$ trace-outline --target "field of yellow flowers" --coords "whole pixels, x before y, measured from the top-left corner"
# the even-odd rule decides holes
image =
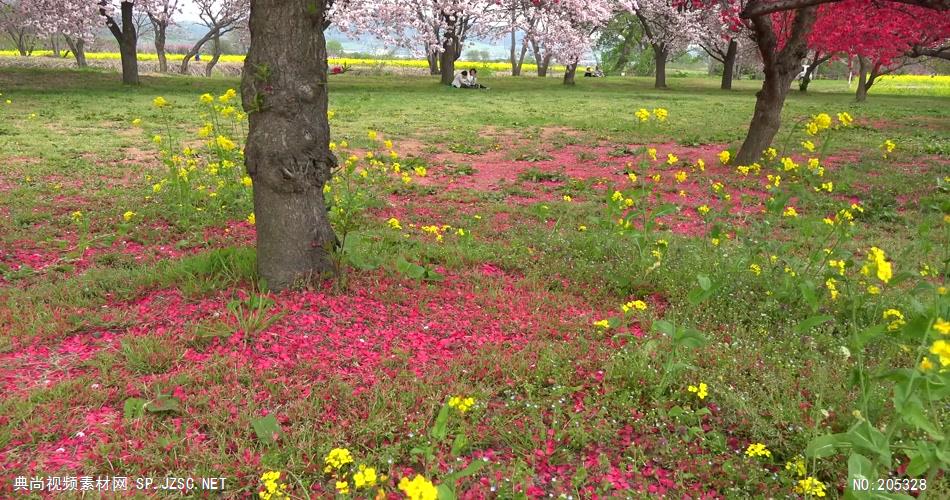
[[[489,92],[459,94],[428,79],[341,75],[333,82],[329,117],[339,169],[323,191],[338,238],[339,278],[318,286],[273,294],[255,278],[253,183],[242,167],[247,120],[233,79],[145,77],[141,88],[123,88],[112,73],[12,69],[0,74],[0,452],[2,496],[210,496],[276,498],[947,498],[950,402],[950,102],[938,95],[873,95],[863,105],[827,86],[789,99],[778,140],[752,165],[737,165],[734,156],[753,105],[754,81],[723,94],[713,80],[685,79],[669,91],[655,92],[649,79],[583,81],[570,90],[554,80],[497,79]]]

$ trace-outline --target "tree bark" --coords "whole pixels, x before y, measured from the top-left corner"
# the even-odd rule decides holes
[[[434,76],[436,75],[440,75],[439,62],[439,54],[430,52],[427,45],[427,58],[429,66],[430,75]]]
[[[721,83],[721,90],[731,90],[734,76],[735,63],[738,49],[738,43],[735,39],[731,39],[729,43],[727,51],[723,61],[723,71]]]
[[[154,44],[159,64],[159,72],[164,73],[168,72],[168,68],[167,57],[165,48],[166,44],[166,39],[167,23],[159,21],[154,18],[151,18],[154,32]]]
[[[54,57],[58,58],[61,57],[61,52],[59,42],[56,35],[50,35],[50,41],[51,47]]]
[[[665,45],[658,45],[654,44],[653,46],[655,57],[655,88],[659,89],[663,89],[667,88],[666,79],[666,64],[668,56],[668,50]]]
[[[205,77],[211,77],[213,69],[219,60],[221,55],[221,48],[220,35],[216,35],[212,40],[213,44],[213,55],[211,60],[207,64],[205,70]]]
[[[747,135],[736,157],[737,165],[748,165],[758,160],[763,152],[770,146],[781,124],[781,112],[792,81],[800,71],[800,61],[807,55],[807,38],[816,17],[817,7],[807,7],[797,11],[792,25],[791,32],[782,50],[778,51],[778,39],[772,27],[770,16],[755,16],[752,20],[756,40],[763,62],[765,77],[762,88],[757,92],[754,112]]]
[[[858,56],[859,64],[859,76],[856,93],[856,102],[863,102],[867,99],[868,83],[868,74],[870,66],[868,59],[863,56]]]
[[[799,90],[802,92],[807,92],[807,89],[819,65],[831,59],[832,54],[829,54],[822,56],[820,52],[816,51],[805,72],[799,83]]]
[[[74,40],[67,36],[64,36],[67,44],[73,53],[79,68],[86,68],[88,65],[84,49],[84,39],[78,39]]]
[[[100,14],[105,17],[107,26],[118,42],[121,60],[123,83],[127,85],[139,85],[139,79],[137,53],[137,36],[132,2],[121,2],[121,29],[112,17],[106,13],[106,8],[109,4],[109,0],[100,0]]]
[[[252,0],[249,25],[251,41],[243,72],[241,85],[243,105],[249,116],[249,133],[246,145],[246,168],[254,183],[253,194],[257,233],[257,267],[259,275],[271,290],[280,290],[302,282],[310,282],[335,272],[332,254],[337,241],[329,221],[322,188],[328,182],[337,163],[329,148],[329,124],[327,118],[327,56],[323,30],[327,5],[325,0]]]
[[[445,41],[443,47],[443,52],[439,55],[440,59],[439,61],[441,76],[441,83],[445,85],[451,85],[454,79],[455,67],[455,62],[457,58],[456,52],[458,48],[454,38],[450,36]]]
[[[577,61],[576,63],[569,64],[565,66],[565,71],[563,79],[563,84],[566,85],[571,86],[575,85],[575,78],[577,65]]]

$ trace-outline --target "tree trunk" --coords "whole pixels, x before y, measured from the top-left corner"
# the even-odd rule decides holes
[[[455,67],[455,62],[458,57],[457,53],[459,50],[456,37],[450,35],[446,35],[446,39],[443,46],[443,51],[440,55],[440,61],[441,83],[445,85],[451,85],[454,79]]]
[[[577,61],[576,63],[569,64],[565,66],[565,71],[563,79],[563,84],[566,85],[571,86],[575,85],[575,77],[577,65]]]
[[[86,68],[88,66],[84,50],[84,40],[80,39],[72,40],[69,36],[64,36],[66,42],[70,49],[73,53],[79,68]]]
[[[867,99],[868,83],[868,74],[870,63],[867,58],[858,55],[859,65],[859,76],[856,93],[856,102],[863,102]]]
[[[213,38],[219,35],[220,27],[214,27],[209,31],[200,39],[194,45],[184,57],[180,66],[179,73],[184,75],[188,74],[190,60],[196,56],[200,51],[204,44],[211,40]]]
[[[667,88],[666,79],[666,64],[668,56],[668,51],[666,47],[662,45],[653,45],[656,66],[655,69],[655,88],[659,89],[663,89]]]
[[[440,75],[439,62],[439,54],[429,51],[427,57],[428,63],[429,65],[430,75]],[[428,45],[427,48],[428,51]]]
[[[804,74],[799,83],[799,90],[802,92],[807,92],[807,89],[819,65],[829,60],[833,55],[828,55],[822,56],[820,52],[816,51],[812,59],[806,69]]]
[[[251,0],[249,27],[251,42],[244,68],[241,85],[243,104],[249,115],[249,133],[246,145],[246,168],[254,183],[253,195],[257,234],[257,267],[259,275],[271,290],[280,290],[301,282],[309,282],[335,272],[332,255],[337,240],[329,221],[322,188],[329,181],[337,161],[329,149],[330,132],[327,117],[327,58],[323,26],[327,0]]]
[[[137,55],[137,33],[135,27],[135,23],[132,3],[124,2],[121,3],[122,25],[122,36],[119,42],[123,79],[123,83],[127,85],[136,85],[140,84],[139,77]]]
[[[211,60],[207,64],[205,70],[205,77],[211,77],[213,69],[219,60],[221,55],[221,50],[220,35],[216,35],[213,39],[213,55]]]
[[[731,90],[738,48],[738,42],[733,38],[729,43],[728,48],[723,63],[723,71],[721,83],[721,90]]]
[[[167,24],[153,21],[154,37],[154,44],[159,64],[159,72],[164,73],[168,72],[168,66],[165,48],[166,44],[166,36]]]
[[[50,38],[51,49],[53,53],[54,57],[58,58],[61,57],[61,52],[59,43],[57,35],[51,35]]]
[[[510,33],[510,54],[511,76],[521,76],[521,68],[516,58],[517,40],[516,33],[517,35],[517,30],[512,26]],[[512,9],[512,25],[514,25],[515,17],[515,11]],[[525,52],[522,49],[522,54]]]
[[[797,10],[792,26],[791,32],[782,50],[778,51],[778,38],[773,30],[771,18],[767,15],[754,17],[752,21],[758,47],[762,57],[765,76],[762,88],[757,92],[755,108],[747,135],[736,157],[736,165],[748,165],[758,160],[763,152],[770,146],[781,124],[781,112],[792,81],[800,71],[800,62],[807,54],[807,38],[816,17],[817,7],[811,6]]]

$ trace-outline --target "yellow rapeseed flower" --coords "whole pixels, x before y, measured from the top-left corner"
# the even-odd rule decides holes
[[[764,444],[760,443],[751,443],[747,448],[745,455],[751,457],[757,457],[762,456],[771,458],[772,456],[771,452],[767,448]]]
[[[124,221],[126,222],[130,222],[137,214],[133,211],[126,211],[122,216]]]
[[[610,328],[610,323],[607,319],[603,319],[603,320],[596,321],[592,324],[595,326],[606,330]]]
[[[731,153],[728,151],[723,151],[718,154],[719,161],[723,164],[728,164],[731,158]]]
[[[825,485],[817,479],[811,476],[798,481],[794,492],[807,496],[826,497]]]
[[[254,213],[252,212],[247,216],[246,221],[251,225],[256,225],[256,217]]]
[[[421,475],[418,474],[411,480],[405,477],[401,479],[398,485],[398,489],[402,491],[406,496],[408,500],[437,500],[438,496],[437,490],[435,486]]]
[[[644,108],[640,108],[635,114],[636,118],[641,122],[645,122],[649,120],[650,116],[650,112]]]
[[[153,98],[153,105],[157,108],[163,108],[169,105],[168,101],[164,98],[165,97],[160,96]]]
[[[941,317],[938,317],[933,326],[934,329],[943,335],[950,335],[950,322],[949,322]]]
[[[708,387],[706,383],[700,382],[698,386],[690,385],[688,386],[687,390],[692,393],[696,395],[698,399],[703,400],[708,394]]]
[[[475,403],[475,399],[471,397],[454,396],[449,399],[448,406],[455,409],[461,413],[467,412]]]

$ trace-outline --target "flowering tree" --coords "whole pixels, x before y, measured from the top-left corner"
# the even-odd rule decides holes
[[[490,32],[487,20],[497,17],[502,10],[494,0],[350,0],[334,6],[331,16],[332,22],[345,32],[370,34],[390,44],[415,49],[422,45],[429,61],[430,70],[434,75],[438,70],[443,84],[452,84],[455,62],[461,55],[466,38]]]
[[[698,28],[693,33],[693,38],[692,42],[697,44],[713,59],[723,64],[723,73],[721,81],[721,90],[731,90],[736,65],[740,50],[749,50],[752,46],[752,32],[743,24],[729,21],[737,17],[736,4],[728,1],[715,3],[705,9],[701,9],[701,13],[695,21],[699,23]]]
[[[939,54],[950,39],[950,13],[935,13],[926,8],[910,5],[898,7],[859,0],[846,0],[821,6],[817,21],[809,39],[809,44],[817,53],[842,54],[857,60],[859,68],[859,76],[856,94],[857,101],[865,101],[868,91],[878,77],[889,73],[902,66],[906,58],[921,55],[929,49]]]
[[[685,50],[690,41],[699,38],[701,20],[704,15],[701,9],[691,9],[686,7],[681,0],[636,0],[629,5],[643,27],[645,37],[653,49],[655,57],[655,88],[666,88],[666,64],[670,56],[680,53]]]
[[[63,35],[79,67],[86,67],[85,47],[94,41],[97,31],[101,28],[102,18],[99,12],[99,6],[92,2],[84,1],[64,2],[60,0],[21,0],[21,5],[37,35],[53,37]]]
[[[334,271],[331,255],[337,240],[329,221],[322,188],[330,178],[337,161],[329,148],[329,125],[327,115],[327,58],[324,31],[327,21],[327,0],[250,0],[249,28],[251,41],[244,68],[241,86],[243,105],[249,120],[249,133],[245,150],[246,168],[254,183],[253,197],[257,237],[257,271],[271,289],[280,290],[301,281],[309,281]]]
[[[74,2],[91,2],[97,5],[100,13],[110,31],[118,42],[121,60],[123,84],[138,85],[139,81],[137,53],[137,34],[134,10],[135,0],[122,0],[118,2],[118,10],[113,0],[63,0],[64,5]],[[118,11],[119,21],[115,20]],[[74,13],[80,9],[69,10]],[[137,0],[142,4],[144,0]]]
[[[199,10],[199,17],[208,30],[193,46],[184,57],[180,67],[180,74],[187,74],[190,60],[198,54],[201,49],[207,42],[211,41],[213,45],[212,58],[206,66],[205,73],[209,77],[221,54],[221,37],[227,33],[236,29],[247,20],[249,13],[249,0],[193,0]]]
[[[21,56],[27,56],[32,52],[35,42],[35,33],[34,26],[31,22],[27,7],[22,1],[16,0],[0,0],[0,28],[9,38],[18,51]]]
[[[164,73],[168,71],[168,66],[165,48],[166,42],[166,33],[168,28],[173,22],[173,17],[181,12],[181,8],[182,0],[150,0],[146,6],[146,11],[154,31],[154,44],[159,63],[159,71]]]

